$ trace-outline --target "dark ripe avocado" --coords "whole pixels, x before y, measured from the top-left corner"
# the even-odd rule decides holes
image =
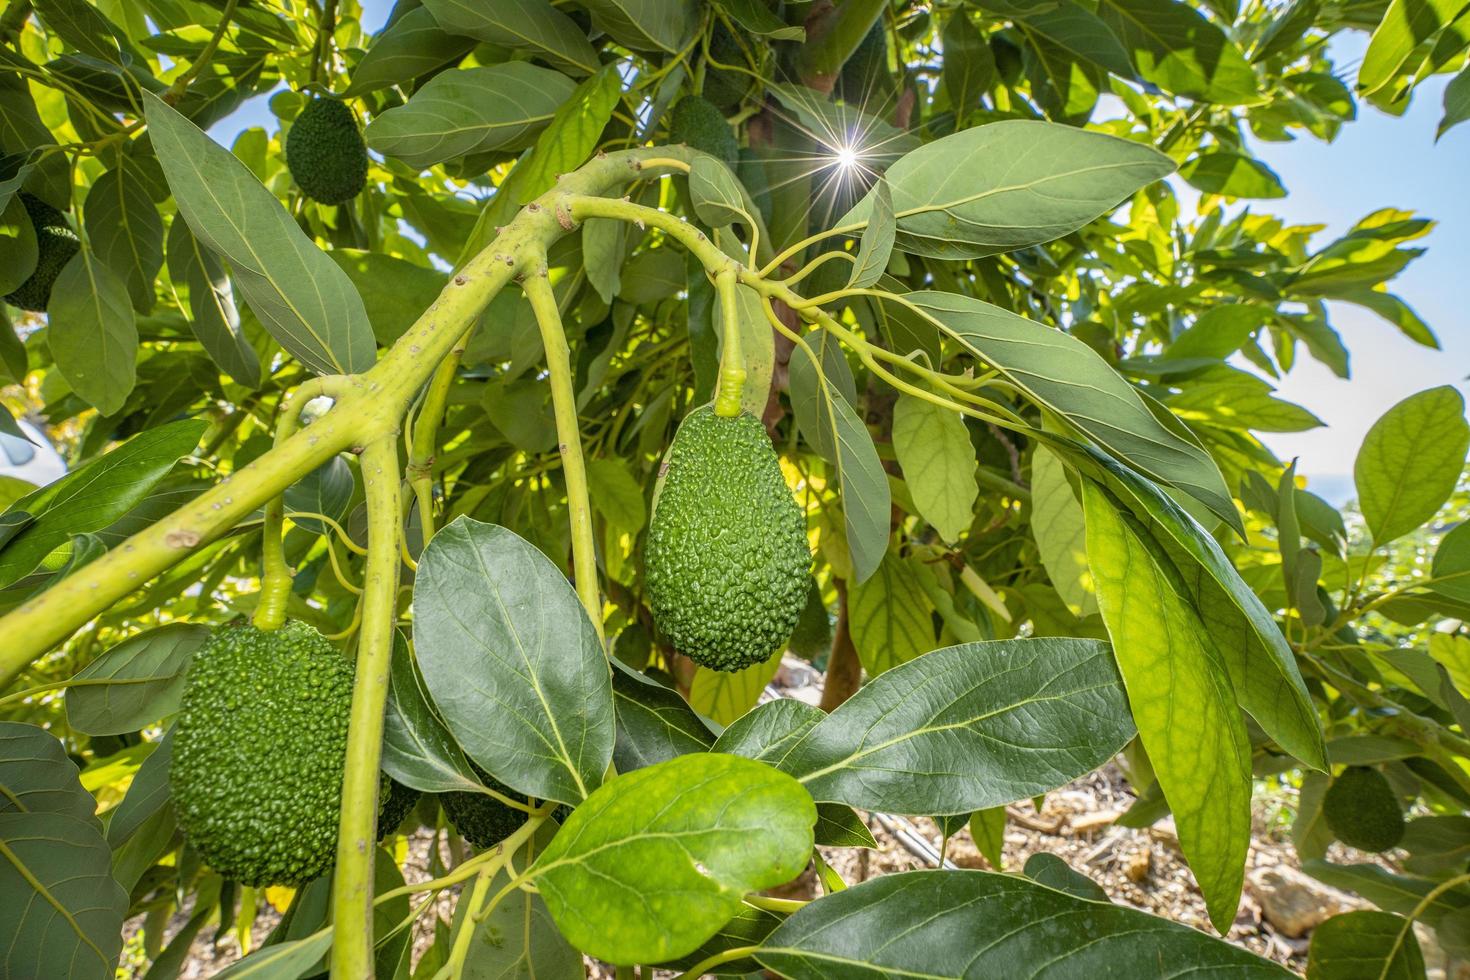
[[[415,807],[421,796],[420,792],[394,780],[385,774],[382,778],[378,822],[378,840],[382,841],[400,825]]]
[[[251,886],[300,884],[328,871],[334,860],[353,680],[353,666],[315,630],[301,622],[291,622],[269,633],[252,626],[222,628],[198,651],[190,668],[173,739],[170,781],[178,822],[205,862],[221,875]]]
[[[352,110],[344,103],[333,99],[318,98],[310,101],[297,117],[286,137],[285,146],[286,163],[294,181],[306,196],[323,204],[341,204],[358,195],[365,186],[368,163],[366,147]]]
[[[37,246],[37,263],[30,276],[12,292],[4,297],[5,301],[22,309],[34,312],[45,312],[54,283],[62,269],[79,250],[79,241],[63,213],[35,196],[23,191],[18,194],[33,225]]]
[[[1379,770],[1365,767],[1351,767],[1333,780],[1323,798],[1323,813],[1329,828],[1340,841],[1358,849],[1371,852],[1386,851],[1399,843],[1405,833],[1405,824],[1399,800],[1388,780]]]
[[[732,130],[719,108],[705,98],[691,95],[681,99],[672,110],[670,124],[670,142],[682,143],[716,157],[733,167],[738,162],[739,146]]]
[[[645,552],[646,581],[655,624],[679,652],[710,669],[735,671],[766,660],[789,638],[808,600],[811,558],[804,516],[784,481],[777,455],[761,422],[746,412],[734,418],[719,417],[706,405],[687,416],[675,436],[666,461],[665,481],[656,501]]]
[[[476,847],[482,849],[495,846],[522,826],[529,817],[528,813],[509,806],[484,793],[472,792],[452,792],[438,795],[444,810],[457,833]],[[476,764],[471,763],[471,767],[484,785],[512,799],[521,799],[520,794],[496,780]],[[571,810],[563,804],[552,814],[556,820],[564,820]]]

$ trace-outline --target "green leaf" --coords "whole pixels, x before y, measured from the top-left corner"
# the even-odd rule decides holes
[[[68,756],[64,744],[52,734],[34,725],[10,721],[0,721],[0,815],[15,812],[67,816],[100,829],[101,825],[96,816],[97,801],[81,786],[76,765]]]
[[[1368,431],[1354,464],[1354,478],[1362,513],[1377,546],[1403,536],[1431,519],[1452,493],[1462,471],[1470,444],[1470,426],[1466,423],[1464,399],[1452,386],[1440,386],[1413,395],[1390,408]]]
[[[125,282],[88,247],[84,247],[66,264],[53,285],[48,305],[47,340],[59,372],[77,394],[105,416],[120,411],[135,384],[138,334]]]
[[[1165,355],[1170,361],[1197,358],[1225,359],[1240,349],[1267,321],[1271,312],[1269,307],[1242,302],[1228,302],[1213,306],[1200,315],[1190,327],[1172,341],[1166,349]]]
[[[1379,865],[1367,863],[1349,864],[1336,864],[1323,860],[1307,860],[1302,862],[1302,870],[1316,879],[1336,888],[1354,893],[1384,910],[1402,915],[1416,914],[1420,903],[1442,883],[1429,879],[1395,874]],[[1438,917],[1470,907],[1470,895],[1462,886],[1440,893],[1422,913],[1424,919],[1431,923]]]
[[[835,339],[828,339],[824,331],[818,349],[812,351],[810,341],[793,351],[789,364],[789,391],[799,427],[809,443],[835,468],[835,475],[842,494],[842,509],[848,546],[851,553],[855,581],[863,582],[876,571],[887,549],[891,511],[891,492],[870,433],[853,409],[848,397],[856,398],[850,370]]]
[[[473,41],[442,29],[431,7],[420,7],[407,12],[378,34],[352,73],[350,86],[342,93],[347,98],[355,98],[379,89],[404,83],[459,60],[475,46]]]
[[[210,636],[209,628],[197,624],[171,623],[136,634],[113,647],[76,674],[74,686],[66,694],[67,721],[79,731],[94,735],[118,735],[136,731],[175,712],[180,704],[185,676],[194,654]]]
[[[1440,343],[1432,330],[1404,300],[1394,294],[1370,288],[1357,288],[1334,292],[1331,298],[1351,302],[1371,310],[1398,328],[1406,337],[1423,346],[1438,350]]]
[[[785,883],[800,874],[811,855],[816,808],[797,781],[761,763],[731,755],[692,753],[612,779],[579,806],[529,871],[563,935],[584,952],[614,963],[657,962],[688,954],[709,939],[740,910],[743,894]]]
[[[601,513],[612,527],[635,536],[644,526],[647,519],[647,510],[643,491],[625,461],[609,457],[597,457],[586,461],[587,476],[593,509]]]
[[[697,25],[696,4],[691,0],[583,0],[581,5],[591,14],[594,27],[634,50],[675,53],[680,51]]]
[[[124,280],[135,311],[144,315],[152,309],[155,301],[155,282],[163,263],[164,229],[162,220],[145,184],[132,166],[122,164],[105,172],[93,182],[85,201],[84,216],[88,243],[100,258]]]
[[[1379,980],[1416,980],[1425,976],[1425,966],[1411,920],[1391,913],[1373,910],[1356,910],[1329,918],[1314,929],[1311,938],[1307,975],[1314,980],[1358,980],[1369,977]]]
[[[1172,94],[1223,105],[1240,105],[1257,98],[1257,77],[1237,45],[1190,4],[1176,0],[1103,0],[1098,13],[1131,54],[1141,76]]]
[[[372,365],[376,355],[371,328],[363,303],[347,276],[303,233],[291,216],[243,163],[156,97],[145,93],[147,127],[179,211],[201,243],[227,259],[243,296],[266,330],[302,364],[320,374],[361,372]]]
[[[143,762],[134,776],[122,802],[111,811],[106,830],[106,840],[115,851],[142,829],[160,812],[171,805],[169,776],[172,754],[172,727],[158,741],[154,749]]]
[[[862,235],[856,260],[852,268],[848,283],[848,288],[864,288],[874,285],[885,272],[895,243],[896,227],[891,194],[886,180],[880,179],[873,190],[873,206]]]
[[[1187,422],[1200,422],[1223,428],[1269,432],[1299,432],[1322,426],[1324,422],[1304,407],[1272,397],[1273,389],[1267,382],[1246,372],[1224,369],[1181,385],[1180,392],[1166,398],[1166,405],[1174,414]]]
[[[685,287],[686,282],[683,259],[674,248],[656,248],[640,252],[631,257],[624,266],[621,273],[622,285],[618,298],[626,302],[638,305],[655,303],[673,295]],[[757,307],[754,314],[764,323],[763,316]]]
[[[373,334],[378,344],[387,347],[404,334],[435,301],[448,282],[448,274],[403,259],[377,252],[346,248],[334,248],[328,255],[346,274],[363,299]]]
[[[340,524],[346,520],[356,488],[356,476],[343,455],[339,454],[311,471],[287,489],[284,494],[285,511],[289,514],[318,513]],[[295,525],[312,534],[321,535],[332,533],[330,527],[318,519],[304,516],[291,517]]]
[[[1139,189],[1174,171],[1173,161],[1147,145],[1058,124],[1027,120],[1005,120],[952,134],[919,147],[892,165],[886,173],[897,220],[897,248],[916,254],[947,259],[976,258],[1052,241],[1107,213]],[[843,224],[869,219],[874,197],[871,193],[843,219]]]
[[[49,30],[85,55],[122,65],[125,46],[132,55],[130,46],[125,44],[118,28],[85,0],[39,0],[32,5]]]
[[[894,407],[892,430],[893,445],[910,493],[920,515],[949,543],[955,543],[972,523],[978,490],[975,475],[977,461],[962,414],[912,395],[900,394]]]
[[[1431,568],[1431,577],[1438,580],[1432,584],[1432,589],[1440,594],[1470,602],[1470,522],[1462,522],[1441,538],[1435,552]]]
[[[582,250],[584,267],[588,280],[604,302],[611,303],[621,290],[621,270],[625,255],[628,225],[616,219],[600,218],[590,218],[583,223],[582,238]],[[703,271],[700,265],[700,275],[703,280]]]
[[[1046,793],[1099,765],[1116,753],[1134,734],[1121,681],[1105,643],[1064,637],[968,643],[931,652],[875,678],[781,754],[780,767],[798,777],[818,801],[845,803],[856,808],[915,814],[961,814]]]
[[[1291,650],[1269,610],[1238,574],[1212,536],[1156,485],[1098,452],[1084,448],[1081,458],[1092,462],[1115,493],[1121,494],[1138,517],[1146,518],[1152,533],[1189,585],[1190,594],[1225,660],[1237,699],[1283,748],[1316,769],[1326,769],[1320,724]]]
[[[1359,68],[1357,87],[1362,94],[1371,94],[1388,86],[1401,76],[1412,72],[1415,66],[1410,63],[1416,49],[1456,18],[1468,5],[1465,0],[1392,0],[1371,37]]]
[[[591,74],[599,68],[597,53],[573,19],[544,0],[498,0],[493,4],[476,3],[471,0],[425,0],[426,7],[445,31],[471,37],[491,44],[530,52],[575,75]]]
[[[1087,901],[1108,902],[1109,898],[1103,888],[1084,874],[1075,870],[1057,855],[1047,852],[1040,852],[1031,855],[1026,861],[1023,871],[1026,877],[1038,883]]]
[[[953,9],[945,20],[941,38],[943,54],[941,85],[958,122],[963,123],[972,111],[979,107],[981,98],[995,83],[997,76],[994,55],[985,37],[975,26],[964,6]]]
[[[1436,131],[1436,140],[1451,128],[1470,118],[1470,68],[1466,68],[1446,85],[1443,97],[1444,112]]]
[[[1174,564],[1132,514],[1119,510],[1103,489],[1090,480],[1083,483],[1087,549],[1099,607],[1106,623],[1139,733],[1176,820],[1182,849],[1205,897],[1212,921],[1223,934],[1234,919],[1243,881],[1243,866],[1250,839],[1250,747],[1225,665],[1208,628],[1190,601],[1188,589]]]
[[[932,618],[933,608],[910,562],[894,553],[885,554],[874,574],[850,587],[849,615],[851,636],[860,660],[870,676],[875,676],[932,650],[936,643]]]
[[[128,894],[111,876],[111,853],[96,824],[68,814],[37,812],[0,812],[0,892],[7,900],[0,904],[0,934],[7,938],[6,973],[19,977],[63,977],[81,979],[113,980],[122,944],[122,920],[128,906]]]
[[[178,458],[192,452],[207,425],[202,419],[183,419],[144,432],[101,457],[91,461],[66,476],[15,501],[7,512],[26,512],[34,519],[0,551],[0,587],[9,586],[35,569],[48,554],[69,541],[72,535],[100,530],[115,522],[146,497],[149,491],[167,474]]]
[[[1220,471],[1208,453],[1166,426],[1127,382],[1090,347],[1070,335],[969,297],[933,291],[910,293],[906,299],[979,358],[991,364],[1038,403],[1060,414],[1079,430],[1145,474],[1189,493],[1243,534],[1240,519]]]
[[[715,740],[715,734],[680,695],[614,659],[613,664],[613,690],[617,721],[617,738],[613,758],[619,772],[625,773],[671,759],[679,755],[708,750]]]
[[[798,26],[788,26],[765,5],[764,0],[714,0],[716,6],[720,8],[737,24],[753,34],[777,40],[803,41],[806,36],[805,28]]]
[[[1066,0],[1053,4],[1038,4],[1020,0],[981,0],[980,6],[1013,19],[1034,46],[1046,45],[1059,50],[1072,58],[1084,61],[1122,78],[1132,79],[1135,73],[1127,51],[1106,24],[1087,8],[1070,0]]]
[[[389,692],[385,715],[381,765],[386,772],[400,783],[426,793],[479,792],[481,782],[465,758],[464,753],[432,706],[405,637],[397,631],[392,652]]]
[[[736,177],[722,161],[708,154],[700,153],[693,160],[688,175],[689,190],[696,214],[700,220],[712,228],[723,227],[738,221],[750,224],[753,220],[747,207],[745,195]]]
[[[325,928],[306,937],[261,948],[230,965],[215,975],[216,980],[280,980],[305,976],[332,947],[333,929]]]
[[[1068,480],[1062,463],[1057,455],[1039,444],[1033,452],[1031,474],[1032,509],[1029,527],[1036,540],[1041,559],[1055,589],[1075,616],[1086,616],[1096,611],[1096,601],[1091,584],[1086,552],[1083,510]]]
[[[818,164],[829,170],[838,166],[837,153],[844,148],[854,151],[863,167],[880,170],[890,167],[904,155],[919,148],[921,144],[917,135],[892,125],[851,105],[826,101],[804,86],[782,83],[769,83],[767,88],[795,118],[808,140],[803,156],[815,151],[819,157]],[[802,160],[803,171],[810,172],[812,164]],[[848,224],[850,218],[840,223]]]
[[[170,226],[166,250],[170,278],[175,286],[187,289],[190,317],[190,327],[212,360],[237,383],[252,389],[259,386],[262,377],[259,357],[242,330],[230,280],[219,258],[200,244],[185,220],[175,219]]]
[[[414,595],[416,653],[426,686],[446,723],[470,758],[501,782],[528,796],[577,804],[600,785],[613,751],[614,715],[609,672],[599,639],[574,591],[555,565],[531,544],[507,529],[460,517],[436,534],[421,556]]]
[[[733,672],[699,667],[690,685],[689,703],[694,710],[720,724],[730,724],[751,709],[779,669],[782,651],[778,649],[768,660]]]
[[[996,806],[975,811],[970,816],[968,824],[972,840],[977,849],[995,871],[1004,871],[1003,851],[1004,845],[1004,833],[1007,821],[1007,814],[1004,806]]]
[[[1286,197],[1286,191],[1279,178],[1268,166],[1253,157],[1244,154],[1216,150],[1197,155],[1180,167],[1180,176],[1190,185],[1203,192],[1237,198],[1268,199]]]
[[[408,102],[376,116],[365,130],[369,147],[420,170],[458,157],[494,150],[515,151],[531,146],[537,134],[550,122],[559,107],[569,100],[575,85],[562,73],[520,62],[453,70],[438,74],[415,92]]]
[[[1098,976],[1147,977],[1211,973],[1247,980],[1285,980],[1293,975],[1282,967],[1191,928],[1123,906],[1084,900],[1022,878],[986,872],[929,870],[883,875],[813,902],[792,915],[766,939],[754,956],[765,966],[792,980],[853,980],[876,977],[920,977],[935,980],[1027,976],[1042,968],[1048,980],[1089,980]]]
[[[35,269],[38,256],[38,248],[34,228],[23,203],[18,197],[11,195],[7,203],[0,210],[0,295],[8,294],[27,280]],[[10,332],[8,322],[3,329]]]
[[[1299,860],[1321,859],[1336,837],[1327,826],[1322,810],[1323,795],[1330,784],[1330,776],[1320,772],[1307,772],[1303,776],[1298,798],[1297,814],[1291,830],[1291,838]]]

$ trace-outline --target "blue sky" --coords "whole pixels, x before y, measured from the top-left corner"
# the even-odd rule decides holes
[[[1442,340],[1443,352],[1417,346],[1372,313],[1347,304],[1332,304],[1331,319],[1351,352],[1352,379],[1343,381],[1304,355],[1279,386],[1279,396],[1304,405],[1329,424],[1307,433],[1268,435],[1267,444],[1284,459],[1300,458],[1299,472],[1307,475],[1314,489],[1338,504],[1353,496],[1350,477],[1358,445],[1371,424],[1394,403],[1417,391],[1440,384],[1456,384],[1465,392],[1470,371],[1470,313],[1466,312],[1464,281],[1470,277],[1470,196],[1462,192],[1466,173],[1470,173],[1470,122],[1452,130],[1436,143],[1434,137],[1448,75],[1424,83],[1415,93],[1407,115],[1395,118],[1361,104],[1357,120],[1344,126],[1336,141],[1328,145],[1306,135],[1291,143],[1254,143],[1254,152],[1276,171],[1289,192],[1285,199],[1255,203],[1255,211],[1276,214],[1294,224],[1326,224],[1315,243],[1324,244],[1366,214],[1387,206],[1414,211],[1440,222],[1428,238],[1415,243],[1429,249],[1391,285],[1430,325]],[[275,127],[263,95],[212,128],[215,137],[228,144],[241,129],[257,125]],[[1367,42],[1365,33],[1342,34],[1332,43],[1340,73],[1354,71]],[[363,0],[365,29],[376,31],[386,20],[391,0]]]

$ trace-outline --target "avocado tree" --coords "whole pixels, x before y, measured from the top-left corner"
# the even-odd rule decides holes
[[[1363,103],[1400,113],[1426,77],[1452,72],[1441,131],[1470,116],[1470,4],[1459,0],[955,0],[400,0],[373,34],[357,0],[13,0],[0,15],[0,286],[15,315],[0,326],[6,431],[34,411],[64,443],[75,468],[47,487],[0,479],[0,928],[9,976],[113,976],[129,917],[150,977],[176,975],[196,937],[250,922],[265,900],[285,910],[277,929],[229,973],[281,976],[581,976],[584,954],[633,970],[827,977],[1286,975],[1282,968],[1210,935],[1109,902],[1078,872],[1006,873],[996,853],[1008,803],[1038,797],[1118,758],[1138,796],[1127,823],[1171,819],[1216,931],[1227,932],[1239,906],[1256,778],[1300,789],[1294,842],[1309,871],[1378,905],[1331,920],[1313,936],[1310,973],[1326,978],[1422,973],[1415,920],[1452,952],[1470,949],[1470,635],[1470,530],[1445,523],[1470,438],[1459,392],[1432,388],[1395,406],[1367,435],[1355,472],[1362,522],[1347,523],[1259,438],[1321,424],[1271,388],[1303,355],[1348,375],[1329,302],[1358,303],[1416,342],[1437,347],[1432,330],[1386,284],[1419,254],[1429,219],[1382,209],[1331,242],[1255,204],[1287,192],[1246,140],[1333,139]],[[874,846],[859,810],[966,819],[997,871],[923,871],[845,882],[817,848]],[[822,705],[760,697],[788,652],[825,670]],[[205,132],[268,92],[272,124],[239,131],[228,150]],[[436,835],[430,877],[404,882],[403,840],[424,827]],[[452,888],[458,905],[420,957],[409,939]],[[1329,40],[1350,31],[1369,38],[1355,71],[1333,64]],[[818,898],[767,895],[815,865]],[[1326,862],[1334,839],[1382,858]]]

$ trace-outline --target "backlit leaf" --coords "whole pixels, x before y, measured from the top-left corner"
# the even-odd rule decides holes
[[[497,45],[528,51],[573,74],[591,74],[599,67],[596,52],[574,20],[545,0],[498,0],[494,3],[478,3],[473,0],[426,0],[425,6],[445,31]]]
[[[975,482],[976,457],[963,417],[959,413],[912,395],[900,394],[894,407],[893,422],[893,444],[910,493],[921,516],[930,523],[945,541],[955,543],[971,523],[979,486]]]

